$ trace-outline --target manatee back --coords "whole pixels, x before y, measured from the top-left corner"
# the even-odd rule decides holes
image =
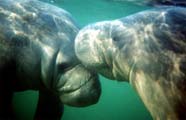
[[[120,50],[128,54],[129,53],[134,56],[135,50],[140,50],[144,52],[148,55],[152,54],[165,54],[165,53],[169,54],[170,52],[175,54],[176,55],[182,54],[182,55],[186,54],[186,8],[176,7],[164,7],[156,9],[148,10],[126,17],[119,20],[123,23],[124,28],[123,33],[120,35],[124,38],[122,41],[124,46]],[[144,56],[144,54],[141,55]]]
[[[186,8],[178,7],[161,7],[163,8],[158,8],[141,12],[134,15],[129,16],[125,18],[120,19],[123,23],[126,29],[122,32],[126,37],[122,40],[126,45],[120,49],[125,56],[126,54],[125,58],[128,58],[133,61],[138,61],[137,65],[139,66],[139,69],[144,69],[147,73],[152,72],[156,73],[155,77],[156,76],[162,75],[166,77],[170,76],[170,72],[174,72],[178,69],[177,72],[181,72],[181,77],[186,76],[186,33]],[[173,75],[174,77],[168,79],[174,79],[175,76],[179,76],[178,73]],[[177,68],[175,68],[177,63],[179,68]],[[166,73],[161,73],[163,71]],[[152,70],[148,70],[152,68]]]
[[[181,55],[183,60],[185,61],[186,45],[186,12],[186,8],[176,7],[161,7],[163,8],[158,8],[150,10],[143,11],[133,15],[120,19],[124,26],[120,38],[123,38],[121,42],[117,44],[122,44],[123,46],[119,45],[117,46],[121,46],[120,50],[124,57],[134,61],[139,61],[139,60],[143,63],[141,64],[148,63],[152,63],[149,61],[160,60],[163,62],[163,63],[167,61],[172,61],[173,63],[173,56],[178,57],[178,55]]]
[[[62,9],[56,7],[49,4],[45,3],[35,0],[8,0],[4,1],[0,1],[0,45],[6,47],[5,50],[7,47],[16,48],[21,48],[21,49],[40,45],[45,44],[55,48],[55,47],[59,47],[62,44],[70,43],[73,42],[75,36],[78,30],[76,23],[75,23],[70,14]]]
[[[6,66],[11,63],[14,64],[14,72],[17,71],[16,73],[20,79],[24,87],[26,87],[25,83],[30,85],[27,86],[32,86],[30,81],[36,80],[40,77],[41,73],[41,59],[48,63],[43,65],[47,65],[56,60],[52,58],[55,52],[55,55],[60,49],[65,52],[70,50],[69,54],[73,55],[75,54],[73,51],[74,39],[79,29],[78,29],[77,25],[69,13],[62,9],[46,3],[41,2],[37,0],[2,0],[0,3],[0,62],[0,70],[5,68],[1,66]],[[43,66],[47,69],[48,66]],[[50,70],[53,68],[48,68]]]

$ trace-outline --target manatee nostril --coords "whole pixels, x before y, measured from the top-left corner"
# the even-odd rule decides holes
[[[63,63],[59,65],[58,64],[58,69],[64,71],[66,70],[64,69],[67,69],[70,65],[67,63]]]
[[[75,63],[65,62],[62,63],[58,65],[58,70],[62,72],[63,73],[70,70],[71,69],[76,65]]]
[[[112,38],[112,40],[116,42],[120,41],[120,35],[113,35]]]
[[[113,37],[113,41],[117,41],[116,42],[120,40],[116,37]]]

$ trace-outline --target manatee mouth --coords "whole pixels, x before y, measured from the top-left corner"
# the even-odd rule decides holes
[[[85,81],[82,81],[84,82],[80,81],[81,83],[78,85],[74,86],[70,85],[65,85],[64,83],[64,87],[63,87],[59,89],[60,93],[65,94],[71,93],[76,91],[87,85],[90,81],[96,79],[96,77],[92,76],[90,78]]]
[[[79,85],[80,86],[74,87],[69,87],[67,86],[62,88],[62,90],[60,96],[61,101],[65,104],[68,105],[76,107],[83,107],[91,105],[97,103],[99,99],[101,92],[101,88],[100,84],[98,80],[95,80],[98,78],[95,76],[93,76],[91,77]]]
[[[63,103],[71,106],[80,107],[87,106],[93,104],[95,104],[98,100],[101,92],[101,88],[98,76],[96,73],[87,69],[85,69],[83,65],[78,65],[61,76],[59,81],[57,85],[58,85],[57,90],[59,94],[60,98]]]

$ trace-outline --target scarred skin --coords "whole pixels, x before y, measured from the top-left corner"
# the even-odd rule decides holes
[[[152,116],[156,120],[182,120],[186,119],[186,48],[186,9],[178,7],[163,7],[137,13],[127,17],[111,21],[106,21],[88,25],[79,32],[75,40],[75,49],[77,56],[85,66],[97,71],[110,79],[129,82],[136,90]]]
[[[35,0],[2,0],[0,3],[0,119],[13,119],[14,115],[13,115],[11,103],[13,92],[17,91],[32,90],[39,90],[39,99],[35,117],[37,119],[48,120],[46,119],[55,120],[60,119],[63,111],[63,104],[80,107],[82,107],[94,104],[98,101],[101,92],[98,77],[96,73],[84,67],[75,56],[74,45],[74,40],[79,29],[69,13],[57,7]]]

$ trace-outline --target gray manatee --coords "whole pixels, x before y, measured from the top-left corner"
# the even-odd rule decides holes
[[[2,120],[13,119],[12,107],[11,106],[12,95],[14,91],[35,90],[39,90],[39,99],[35,117],[36,120],[40,119],[44,120],[49,119],[53,120],[60,119],[63,111],[63,104],[80,107],[86,106],[94,104],[98,101],[101,92],[100,85],[97,74],[91,70],[89,70],[82,65],[75,55],[74,42],[75,37],[79,29],[69,13],[64,10],[46,3],[35,0],[2,0],[0,3],[0,119]]]
[[[87,68],[93,69],[110,79],[115,79],[119,81],[127,81],[135,88],[145,105],[155,120],[186,120],[186,9],[179,7],[163,7],[150,10],[143,11],[123,18],[111,21],[104,21],[89,25],[80,30],[75,40],[75,51],[77,56]]]

